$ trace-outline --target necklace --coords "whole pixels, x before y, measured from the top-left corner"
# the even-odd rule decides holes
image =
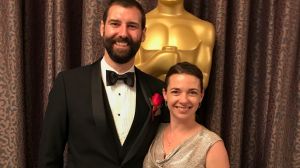
[[[201,127],[197,126],[193,127],[195,128],[190,129],[187,133],[183,134],[174,134],[174,130],[172,133],[171,128],[172,127],[167,127],[165,130],[164,137],[165,135],[166,145],[168,149],[172,148],[177,145],[184,141],[195,134],[195,133],[201,129]]]
[[[167,127],[164,132],[164,139],[163,137],[164,141],[164,148],[163,146],[164,150],[164,159],[171,151],[173,143],[172,139],[171,130],[169,132]]]
[[[166,138],[167,146],[170,147],[171,145],[171,143],[168,136]]]
[[[170,148],[172,144],[172,136],[173,138],[172,134],[171,129],[172,128],[168,127],[165,132],[166,142],[168,147]]]

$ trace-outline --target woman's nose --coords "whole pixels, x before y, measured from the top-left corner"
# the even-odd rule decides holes
[[[184,93],[180,95],[180,100],[178,100],[182,103],[184,103],[188,102],[188,95]]]

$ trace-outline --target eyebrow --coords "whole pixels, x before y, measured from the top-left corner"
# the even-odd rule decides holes
[[[193,88],[193,89],[188,90],[190,91],[194,91],[201,92],[201,89],[197,89]]]
[[[119,20],[115,19],[112,19],[108,20],[108,22],[121,22]]]
[[[201,92],[201,89],[195,88],[190,88],[192,89],[188,89],[188,91],[197,91]],[[171,92],[173,90],[182,90],[179,88],[173,87],[175,88],[170,88]]]
[[[137,22],[131,21],[125,23],[128,24],[135,25],[138,26],[142,25]],[[116,19],[111,19],[107,21],[109,22],[107,23],[114,22],[122,22],[120,20]]]

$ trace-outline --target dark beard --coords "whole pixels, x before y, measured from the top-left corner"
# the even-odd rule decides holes
[[[119,37],[114,39],[114,37],[104,37],[104,46],[110,57],[114,62],[121,64],[127,63],[128,62],[134,57],[140,46],[141,40],[137,42],[135,42],[131,39],[127,37],[125,38]],[[113,48],[113,44],[117,42],[124,42],[128,43],[129,49],[128,51],[122,51],[114,50]]]

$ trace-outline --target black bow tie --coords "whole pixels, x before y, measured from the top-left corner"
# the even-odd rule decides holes
[[[124,74],[120,75],[112,71],[106,70],[106,78],[107,84],[108,86],[113,85],[118,81],[116,80],[123,80],[125,84],[126,84],[131,87],[135,86],[134,85],[134,72],[128,72]]]

